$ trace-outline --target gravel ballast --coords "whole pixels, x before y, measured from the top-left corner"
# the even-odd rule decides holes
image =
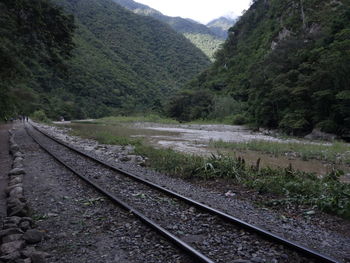
[[[29,254],[32,261],[42,258],[50,262],[194,262],[131,215],[113,205],[60,165],[39,148],[27,135],[21,125],[15,133],[17,146],[11,147],[11,151],[15,152],[13,165],[17,166],[10,173],[13,185],[8,187],[7,192],[26,200],[28,220],[18,221],[4,220],[7,226],[15,225],[24,233],[13,233],[4,239],[8,243],[14,242],[12,248],[5,245],[4,249],[19,248],[22,257]],[[189,182],[182,179],[161,174],[145,168],[145,157],[132,155],[132,147],[102,145],[92,140],[87,140],[67,135],[68,130],[44,125],[38,125],[45,131],[104,161],[173,190],[279,235],[338,259],[341,262],[350,262],[350,252],[349,222],[338,218],[318,213],[311,216],[296,216],[292,212],[289,217],[283,213],[257,207],[250,198],[246,198],[228,184],[224,186],[217,182],[207,184],[202,181]],[[216,259],[220,253],[219,249],[235,255],[230,261],[223,255],[218,262],[300,262],[298,256],[277,245],[266,248],[264,241],[257,240],[251,245],[252,235],[244,231],[231,232],[230,226],[216,221],[216,218],[206,215],[189,206],[185,207],[174,200],[157,194],[142,186],[130,186],[128,181],[112,173],[107,173],[96,166],[90,178],[107,185],[109,190],[118,193],[167,229],[174,232],[186,241]],[[219,235],[205,236],[206,230],[213,222]],[[169,216],[159,215],[149,211],[144,206],[164,211]],[[84,163],[76,162],[75,167],[84,166]],[[26,250],[25,246],[35,249]],[[61,155],[68,160],[69,156]],[[196,220],[191,219],[195,214]],[[24,177],[21,168],[25,173]]]
[[[255,235],[244,231],[240,228],[225,222],[219,218],[203,211],[198,211],[193,207],[168,196],[160,192],[124,176],[75,153],[43,136],[36,131],[30,128],[30,134],[57,156],[64,162],[68,164],[81,173],[128,204],[137,209],[163,227],[194,247],[207,256],[218,262],[230,262],[237,259],[265,262],[313,262],[309,259],[303,259],[300,255],[277,244],[269,242]]]
[[[23,128],[16,132],[17,143],[23,150],[26,156],[24,163],[26,174],[23,182],[24,192],[30,212],[37,226],[45,232],[46,240],[37,244],[36,247],[42,251],[50,253],[50,262],[70,263],[91,262],[160,262],[188,263],[193,261],[183,254],[176,248],[170,244],[131,215],[112,204],[95,191],[90,188],[46,154],[40,148],[26,133]],[[37,238],[33,235],[32,239]]]
[[[118,167],[132,172],[153,182],[158,183],[168,188],[228,213],[236,217],[286,238],[294,241],[337,259],[342,262],[350,262],[350,225],[348,221],[321,213],[317,213],[312,216],[296,215],[298,211],[290,215],[274,211],[264,208],[260,208],[253,204],[250,199],[238,194],[232,197],[227,197],[222,189],[229,189],[229,185],[219,187],[215,184],[209,184],[203,187],[203,182],[195,182],[189,183],[188,181],[158,173],[131,162],[120,162],[119,159],[122,151],[125,151],[125,147],[111,146],[98,144],[96,141],[84,139],[68,135],[68,129],[40,125],[45,131],[59,139],[63,140],[86,152],[109,162]]]

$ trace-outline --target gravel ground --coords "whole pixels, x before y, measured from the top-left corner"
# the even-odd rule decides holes
[[[129,179],[122,175],[112,171],[90,160],[80,156],[42,136],[37,132],[31,129],[31,134],[34,134],[37,139],[61,158],[64,162],[69,164],[89,178],[119,198],[136,208],[150,218],[155,221],[163,227],[198,249],[203,253],[217,262],[232,262],[239,259],[254,262],[312,262],[310,259],[302,258],[298,254],[283,247],[267,241],[253,234],[248,233],[230,224],[224,222],[220,219],[205,212],[199,211],[188,205],[166,196],[146,186]]]
[[[190,183],[179,178],[172,177],[152,171],[131,163],[115,162],[119,158],[121,147],[104,145],[100,145],[95,141],[69,136],[66,129],[59,129],[55,127],[41,126],[48,132],[63,140],[67,141],[75,146],[92,154],[118,167],[132,172],[153,182],[158,183],[168,188],[216,208],[224,211],[234,216],[279,235],[314,249],[337,259],[342,262],[350,262],[350,226],[349,222],[336,217],[317,212],[314,216],[305,216],[303,212],[299,210],[286,212],[282,210],[276,211],[264,208],[260,208],[253,204],[252,200],[264,198],[256,193],[247,191],[243,194],[229,184],[221,185],[219,181],[214,183],[206,184],[200,181]],[[225,196],[226,191],[232,189],[235,195],[230,197]]]
[[[39,229],[46,233],[47,238],[37,246],[38,250],[49,252],[52,256],[50,262],[70,263],[91,262],[116,262],[120,263],[135,262],[162,262],[186,263],[192,261],[171,245],[145,226],[131,215],[111,204],[108,200],[104,200],[98,193],[88,187],[41,150],[37,144],[29,138],[22,127],[16,133],[16,140],[26,156],[25,160],[26,176],[24,180],[24,187],[25,195],[33,217]]]

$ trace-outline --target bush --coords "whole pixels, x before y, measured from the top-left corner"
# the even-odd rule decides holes
[[[233,116],[232,119],[232,123],[236,125],[242,125],[247,123],[248,121],[247,117],[241,114],[237,114]]]
[[[210,119],[215,119],[220,120],[225,119],[231,117],[234,115],[244,111],[244,106],[242,102],[239,102],[230,97],[216,96],[218,97],[214,97],[212,106],[211,111],[208,117]]]
[[[311,130],[311,125],[308,120],[305,119],[304,113],[300,112],[296,112],[292,113],[288,113],[284,116],[279,125],[279,126],[282,130],[288,134],[296,135],[300,135],[305,134]]]
[[[331,133],[336,133],[337,129],[337,124],[334,122],[330,120],[327,120],[323,121],[317,124],[317,128],[319,128],[322,132]]]
[[[44,111],[42,110],[38,110],[34,112],[31,116],[32,119],[36,121],[48,123],[50,122],[50,119],[48,119]]]

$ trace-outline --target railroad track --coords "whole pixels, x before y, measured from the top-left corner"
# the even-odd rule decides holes
[[[256,262],[305,262],[337,262],[336,260],[247,223],[225,213],[210,207],[141,178],[136,175],[120,169],[81,151],[48,135],[35,126],[27,125],[25,130],[42,148],[59,162],[119,206],[133,214],[143,222],[152,228],[193,258],[197,262],[211,263],[216,262],[233,262],[237,259],[250,259],[251,255],[255,255]]]

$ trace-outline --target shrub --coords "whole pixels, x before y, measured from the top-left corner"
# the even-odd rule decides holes
[[[293,113],[288,113],[284,116],[279,125],[280,128],[288,134],[296,135],[300,135],[305,133],[309,131],[311,127],[311,125],[308,120],[307,121],[304,117],[304,113],[300,112],[297,112]]]
[[[237,114],[233,116],[232,119],[232,123],[236,125],[242,125],[247,123],[248,121],[247,117],[241,114]]]
[[[42,122],[49,123],[50,121],[43,110],[38,110],[34,112],[31,116],[32,119],[37,121]]]
[[[322,132],[331,133],[336,133],[337,129],[337,127],[336,123],[330,120],[327,120],[323,121],[317,124],[317,128],[319,128]]]

